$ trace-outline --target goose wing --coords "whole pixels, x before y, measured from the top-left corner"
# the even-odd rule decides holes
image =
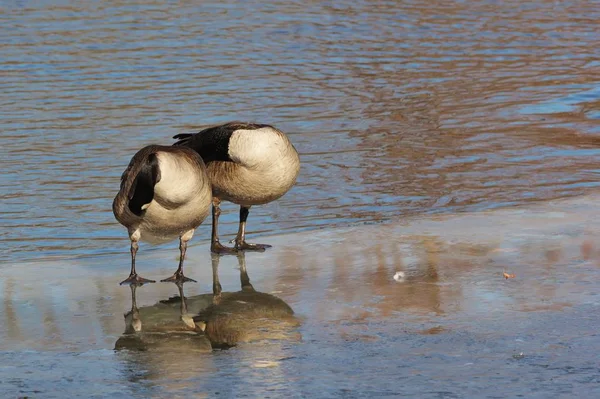
[[[230,122],[225,124],[209,127],[204,129],[197,133],[183,133],[175,135],[173,138],[179,140],[172,145],[177,146],[186,146],[196,151],[203,159],[205,163],[213,161],[231,161],[228,154],[229,140],[233,133],[239,130],[254,130],[272,126],[264,124],[237,122]]]

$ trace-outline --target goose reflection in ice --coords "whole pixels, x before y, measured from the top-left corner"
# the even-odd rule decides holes
[[[237,254],[240,273],[241,290],[237,292],[222,292],[222,288],[219,280],[218,271],[220,255],[212,254],[213,280],[213,303],[193,318],[197,327],[201,329],[214,347],[230,347],[239,343],[263,340],[300,340],[300,335],[295,329],[299,324],[291,307],[281,299],[273,295],[256,291],[250,282],[246,267],[245,253]]]
[[[131,310],[124,315],[126,325],[124,334],[118,339],[115,345],[115,349],[147,350],[187,351],[191,350],[196,351],[210,352],[212,348],[209,342],[204,335],[198,332],[194,324],[192,316],[188,310],[188,298],[184,297],[183,282],[175,282],[179,295],[160,302],[152,306],[138,308],[136,298],[137,291],[140,285],[136,284],[131,285],[132,303]],[[195,309],[206,307],[210,302],[209,296],[206,295],[195,297],[193,303]]]
[[[197,389],[197,378],[214,374],[216,370],[211,354],[212,348],[206,336],[189,325],[191,318],[187,316],[190,308],[197,305],[184,296],[183,284],[176,284],[179,294],[150,306],[138,307],[136,297],[145,291],[138,285],[131,285],[132,303],[131,310],[125,314],[125,333],[116,341],[117,356],[123,364],[123,376],[128,384],[134,383],[149,397],[170,397],[184,389]],[[211,302],[210,295],[204,295],[207,304]]]
[[[125,314],[125,331],[115,344],[115,349],[189,351],[209,351],[213,348],[224,348],[234,346],[239,343],[266,340],[299,340],[300,336],[296,329],[299,323],[291,307],[281,299],[273,295],[254,290],[247,272],[245,254],[237,254],[240,276],[241,290],[236,292],[223,292],[218,273],[220,255],[212,254],[213,282],[213,294],[205,294],[188,297],[184,295],[183,283],[175,282],[179,295],[160,301],[155,305],[138,308],[135,296],[140,285],[131,285],[132,303],[131,310]]]

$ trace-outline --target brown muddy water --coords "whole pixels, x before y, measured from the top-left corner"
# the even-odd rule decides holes
[[[19,0],[0,3],[0,145],[2,168],[0,179],[0,278],[3,310],[0,315],[0,392],[2,397],[147,397],[151,396],[346,397],[413,395],[421,397],[591,397],[598,393],[598,274],[595,215],[600,159],[600,60],[598,33],[600,6],[596,1],[308,2],[88,2]],[[251,210],[248,229],[256,236],[272,235],[273,251],[247,255],[248,269],[255,289],[282,297],[302,321],[299,342],[258,342],[199,356],[112,351],[125,326],[122,314],[131,307],[129,289],[117,285],[130,267],[125,230],[114,221],[110,207],[121,173],[134,151],[148,143],[170,143],[174,134],[234,119],[273,123],[289,134],[304,162],[298,184],[282,200]],[[186,286],[186,296],[211,292],[208,224],[197,231],[187,265],[199,284]],[[159,277],[171,273],[177,253],[175,244],[140,249],[139,268]],[[139,288],[139,306],[150,306],[177,293],[173,285],[157,284]],[[240,289],[235,256],[222,259],[221,276],[225,291]],[[226,206],[222,231],[235,233],[237,211]],[[394,281],[395,271],[405,271],[405,280]],[[386,223],[339,229],[343,226],[375,222]],[[502,271],[517,274],[515,279],[503,280]]]

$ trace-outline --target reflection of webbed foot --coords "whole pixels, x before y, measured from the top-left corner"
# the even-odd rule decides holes
[[[155,283],[155,281],[141,277],[136,273],[133,273],[126,279],[121,282],[120,285],[129,285],[142,286],[143,284],[150,283]]]
[[[171,277],[161,280],[161,282],[172,282],[178,284],[182,284],[188,282],[196,282],[198,281],[192,279],[185,276],[184,276],[183,272],[179,273],[175,272]]]
[[[216,241],[211,243],[211,251],[212,253],[224,255],[229,254],[237,254],[238,250],[234,248],[223,246],[220,242]]]
[[[235,249],[239,251],[251,251],[264,252],[267,248],[271,248],[273,246],[266,244],[254,244],[248,243],[245,241],[238,241],[235,245]]]

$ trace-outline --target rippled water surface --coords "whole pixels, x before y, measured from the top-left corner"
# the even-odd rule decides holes
[[[0,260],[3,264],[25,259],[105,254],[128,251],[125,230],[115,222],[109,206],[118,188],[118,179],[133,153],[147,143],[170,143],[173,134],[235,119],[272,123],[288,133],[302,155],[303,166],[297,186],[281,200],[252,210],[249,231],[263,234],[369,221],[396,220],[410,214],[481,209],[580,194],[597,188],[600,156],[600,88],[597,25],[600,9],[594,1],[476,1],[436,2],[356,1],[351,3],[327,2],[190,2],[122,1],[88,2],[3,1],[0,16],[0,146],[2,150]],[[224,232],[234,233],[237,211],[232,206],[224,219]],[[208,227],[200,228],[195,243],[208,239]]]
[[[599,397],[599,353],[600,231],[597,215],[600,150],[600,7],[598,1],[332,1],[163,2],[148,0],[91,2],[10,0],[0,2],[0,397],[375,397],[413,395],[424,398],[485,397]],[[232,120],[272,123],[287,133],[301,154],[302,168],[298,183],[282,200],[251,209],[249,231],[275,246],[263,254],[248,254],[248,271],[256,289],[279,296],[292,307],[301,321],[299,342],[260,342],[205,354],[112,351],[125,327],[123,315],[131,306],[128,288],[117,286],[129,269],[129,244],[125,229],[114,220],[110,207],[122,173],[134,152],[148,143],[171,143],[174,134]],[[187,256],[186,274],[199,281],[185,290],[189,296],[211,292],[207,223],[198,230]],[[162,278],[173,273],[178,253],[175,242],[159,247],[140,246],[138,270],[148,278]],[[172,284],[154,284],[138,289],[138,306],[150,306],[176,293]],[[220,269],[224,291],[235,291],[240,283],[235,257],[225,257]],[[225,206],[222,232],[233,235],[237,228],[237,208]],[[390,223],[338,229],[332,227],[382,221]],[[391,278],[399,270],[407,275],[401,282]],[[502,272],[515,273],[516,279],[503,279]]]

